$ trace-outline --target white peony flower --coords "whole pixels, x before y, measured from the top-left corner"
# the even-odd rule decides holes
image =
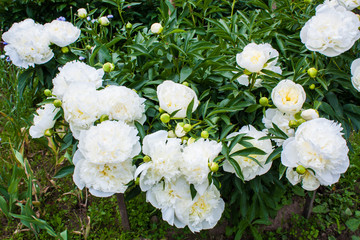
[[[187,225],[192,232],[198,232],[204,229],[210,229],[214,227],[220,219],[224,210],[225,204],[220,196],[220,192],[214,185],[210,185],[203,194],[197,194],[192,202],[192,203],[189,207],[188,201],[184,201],[177,204],[178,208],[182,210],[177,216],[179,220]]]
[[[303,88],[300,84],[297,84],[290,80],[283,80],[278,83],[276,87],[272,90],[271,97],[275,106],[282,112],[291,114],[295,114],[301,110],[302,106],[306,99],[306,94]]]
[[[241,128],[239,132],[231,133],[227,138],[235,137],[239,134],[245,133],[247,137],[248,136],[254,138],[247,141],[255,147],[262,150],[267,154],[263,155],[248,155],[250,157],[238,156],[234,156],[233,158],[239,165],[241,169],[245,181],[249,181],[256,177],[264,174],[271,168],[272,162],[265,164],[268,157],[272,151],[272,145],[270,139],[260,140],[259,139],[266,136],[266,134],[257,130],[253,126],[249,125]],[[234,168],[229,161],[225,161],[223,167],[224,171],[234,173],[236,173]],[[230,152],[230,155],[236,152],[245,148],[245,147],[237,143]],[[249,157],[255,158],[258,162],[257,163]]]
[[[81,82],[71,84],[64,96],[62,106],[63,107],[65,120],[70,124],[70,128],[75,138],[78,139],[80,134],[80,131],[89,129],[93,124],[100,116],[100,111],[101,111],[98,99],[98,93],[95,88],[93,84],[89,83]]]
[[[360,58],[354,60],[351,65],[351,69],[352,79],[351,77],[352,84],[356,90],[360,92]]]
[[[316,15],[314,16],[305,24],[300,33],[301,40],[309,50],[319,52],[329,57],[337,56],[351,48],[355,42],[359,39],[360,35],[359,26],[360,28],[360,19],[352,12],[347,10],[342,6],[331,6],[331,4],[321,4],[316,9]]]
[[[246,46],[245,47],[242,52],[236,55],[236,61],[239,66],[251,72],[260,72],[266,65],[267,61],[271,59],[271,58],[277,58],[274,60],[276,64],[279,54],[276,50],[272,48],[270,44],[267,43],[263,44],[259,44],[251,43]]]
[[[291,168],[288,168],[286,172],[286,176],[289,181],[292,185],[295,185],[301,182],[304,189],[308,191],[313,191],[317,189],[320,185],[320,183],[316,177],[314,176],[312,172],[307,170],[303,175],[298,174],[296,171]]]
[[[30,127],[29,132],[30,136],[33,138],[38,138],[42,137],[47,129],[53,128],[56,121],[54,119],[56,115],[59,111],[58,107],[57,109],[53,104],[45,104],[36,110],[37,115],[34,114],[34,120],[33,118],[34,125]]]
[[[175,138],[168,138],[168,132],[163,130],[151,134],[144,137],[143,142],[143,153],[151,158],[151,161],[142,164],[136,169],[135,177],[140,174],[140,187],[142,191],[147,191],[156,184],[163,178],[167,181],[171,181],[178,177],[180,173],[179,166],[182,162],[182,152],[181,139]]]
[[[294,129],[289,127],[289,124],[290,120],[295,120],[295,118],[293,114],[289,114],[285,113],[282,112],[277,109],[272,109],[270,108],[265,111],[265,114],[262,120],[264,124],[266,129],[268,129],[273,128],[273,124],[277,125],[288,137],[292,137],[294,135],[295,131]],[[276,142],[277,146],[281,146],[284,140],[282,139],[274,139],[275,143]]]
[[[64,94],[65,94],[71,84],[81,82],[90,83],[95,86],[93,88],[98,88],[102,86],[104,71],[101,69],[96,69],[82,62],[78,61],[73,61],[65,64],[63,67],[59,68],[59,72],[56,76],[52,81],[54,86],[52,92],[57,98],[62,99]]]
[[[195,92],[190,88],[182,84],[179,84],[169,80],[165,80],[162,84],[158,85],[157,90],[157,95],[159,102],[159,104],[162,109],[170,114],[177,110],[181,110],[176,113],[174,117],[179,118],[186,118],[186,111],[188,106],[193,99],[194,101],[192,112],[195,111],[199,103],[198,99]]]
[[[317,110],[313,109],[308,109],[306,110],[305,110],[301,112],[301,116],[304,120],[308,121],[314,119],[319,118],[319,114]]]
[[[163,28],[161,24],[159,23],[154,23],[151,25],[151,29],[150,29],[152,33],[156,34],[160,34],[162,32]]]
[[[347,155],[348,149],[345,139],[342,137],[341,126],[332,121],[322,118],[318,118],[306,122],[300,125],[296,131],[295,136],[284,141],[281,157],[282,164],[290,168],[294,168],[300,165],[307,169],[311,169],[315,172],[315,176],[319,181],[321,185],[330,185],[337,182],[339,180],[340,174],[345,172],[349,165],[349,160]]]
[[[4,48],[5,52],[10,58],[13,64],[19,67],[26,68],[30,66],[34,67],[35,64],[42,64],[48,62],[54,55],[52,51],[49,47],[50,43],[48,35],[44,29],[43,25],[35,23],[32,19],[27,19],[23,21],[18,23],[14,23],[10,29],[2,35],[3,40],[8,43]]]
[[[76,27],[71,23],[66,21],[54,20],[50,23],[44,24],[45,30],[49,36],[49,41],[60,47],[64,47],[73,43],[79,38],[81,31],[80,29]]]
[[[186,146],[183,150],[183,160],[180,167],[182,174],[184,174],[186,179],[189,183],[194,184],[195,189],[201,194],[204,192],[209,185],[208,179],[208,175],[210,172],[209,166],[208,164],[213,162],[214,159],[218,156],[222,149],[222,144],[212,140],[206,140],[202,138],[191,144]]]
[[[131,159],[118,163],[95,164],[89,161],[83,156],[79,150],[77,150],[74,156],[73,162],[75,166],[73,177],[74,182],[78,187],[81,191],[85,187],[89,188],[90,193],[95,196],[100,197],[107,197],[112,195],[116,193],[124,193],[128,187],[126,184],[130,182],[133,178],[135,170],[135,166],[132,165],[132,161]]]
[[[360,0],[335,0],[337,3],[338,4],[346,8],[346,9],[351,11],[352,10],[360,6]],[[325,5],[325,2],[324,3]]]
[[[116,163],[131,159],[140,153],[141,149],[137,129],[122,122],[110,121],[105,121],[95,126],[91,126],[89,130],[80,132],[78,148],[87,160],[95,164]]]
[[[170,182],[166,181],[158,183],[146,192],[146,197],[147,201],[151,203],[155,208],[161,209],[163,220],[167,221],[170,225],[174,225],[179,228],[182,228],[187,224],[180,221],[177,216],[181,216],[183,210],[183,206],[190,207],[192,203],[192,201],[189,182],[188,184],[185,179],[182,177]]]
[[[110,119],[114,119],[123,121],[131,125],[134,121],[138,121],[142,124],[146,121],[144,98],[139,97],[137,93],[130,89],[124,86],[109,86],[104,89],[99,91],[99,101],[102,109],[102,113],[108,115]]]

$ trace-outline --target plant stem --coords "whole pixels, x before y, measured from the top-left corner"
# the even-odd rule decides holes
[[[116,193],[117,200],[119,208],[121,218],[121,222],[123,229],[123,230],[128,231],[130,230],[130,226],[128,217],[123,193]]]
[[[307,194],[306,198],[305,207],[304,205],[303,213],[303,217],[306,217],[304,218],[309,219],[310,216],[312,211],[313,205],[316,195],[316,189],[313,193],[313,196],[310,198]]]

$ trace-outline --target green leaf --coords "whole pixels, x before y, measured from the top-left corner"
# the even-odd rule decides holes
[[[62,240],[67,240],[68,238],[68,234],[66,229],[65,231],[64,231],[60,233],[60,238],[61,236]]]
[[[194,99],[192,99],[187,108],[186,113],[186,117],[189,119],[191,119],[193,107],[194,105]]]
[[[190,184],[190,188],[191,194],[192,199],[194,199],[197,193],[197,192],[193,184]]]
[[[192,72],[192,68],[188,66],[185,66],[181,69],[180,74],[180,83],[184,82],[184,80],[185,80],[190,76]]]
[[[360,219],[356,218],[352,218],[348,220],[347,220],[345,224],[346,224],[346,225],[350,230],[354,232],[359,229],[360,223]]]
[[[21,167],[25,167],[24,161],[23,157],[21,153],[14,149],[12,149],[14,153],[16,160],[23,166]]]
[[[7,203],[4,197],[0,196],[0,208],[3,213],[8,217],[10,217],[8,208]]]
[[[227,158],[227,159],[234,168],[235,170],[236,175],[243,181],[244,181],[244,177],[242,173],[241,169],[237,161],[234,159],[230,157],[231,158]]]
[[[229,151],[231,151],[236,144],[240,142],[242,138],[247,134],[245,133],[241,134],[239,134],[235,136],[235,137],[231,142],[230,146],[229,147]]]
[[[57,172],[53,178],[61,178],[73,173],[74,171],[75,166],[73,165],[69,165],[71,166],[66,166],[62,168]]]
[[[34,70],[35,69],[31,68],[21,73],[18,79],[18,93],[21,100],[23,97],[23,93],[25,89],[25,87],[29,84],[30,80],[30,75],[34,74]]]
[[[141,124],[137,121],[134,122],[136,128],[137,128],[138,131],[140,136],[141,140],[142,141],[146,134],[144,128],[142,124]]]
[[[278,158],[282,151],[282,146],[277,148],[268,156],[268,157],[265,163],[266,164],[272,161],[274,161],[272,160]]]
[[[265,154],[267,153],[262,150],[255,147],[248,147],[250,148],[245,148],[235,152],[230,155],[230,157],[238,156],[242,156],[247,157],[250,155],[267,155]]]

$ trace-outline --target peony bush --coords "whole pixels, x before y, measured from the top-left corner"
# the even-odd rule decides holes
[[[153,25],[126,22],[120,13],[118,21],[113,15],[96,15],[82,7],[78,9],[73,23],[60,19],[41,25],[30,18],[15,24],[1,36],[7,44],[4,50],[14,65],[25,69],[19,79],[24,87],[31,87],[29,81],[47,93],[29,131],[31,138],[49,137],[68,154],[72,153],[70,164],[75,166],[66,173],[73,175],[73,181],[79,189],[88,188],[91,194],[98,197],[108,197],[114,194],[133,195],[141,191],[146,194],[146,201],[161,211],[163,220],[179,228],[188,227],[193,233],[212,228],[223,218],[227,218],[239,237],[246,228],[275,216],[283,193],[297,188],[298,182],[306,191],[316,191],[321,185],[330,186],[336,183],[349,166],[347,140],[352,130],[360,130],[359,113],[359,64],[358,60],[359,18],[352,10],[360,5],[353,1],[327,1],[309,4],[283,1],[252,1],[217,7],[214,1],[207,7],[196,5],[193,12],[190,5],[162,1],[159,8],[160,14]],[[218,10],[223,8],[227,14],[206,11],[210,9]],[[282,16],[283,11],[294,15],[293,19]],[[125,8],[124,2],[113,2],[121,9]]]

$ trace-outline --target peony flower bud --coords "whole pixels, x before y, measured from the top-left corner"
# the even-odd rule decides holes
[[[93,49],[92,48],[90,45],[86,45],[86,49],[89,50]]]
[[[318,70],[315,68],[311,68],[307,70],[308,75],[312,78],[315,78],[317,76]]]
[[[164,123],[168,123],[170,120],[170,115],[166,113],[164,113],[160,116],[160,120]]]
[[[110,23],[109,19],[106,17],[104,16],[102,17],[98,20],[100,24],[100,25],[104,26],[108,26]]]
[[[160,113],[164,113],[165,111],[160,107],[159,106],[159,111]]]
[[[210,136],[209,135],[208,131],[205,131],[205,130],[201,132],[201,137],[205,139],[206,139]]]
[[[296,172],[301,175],[305,174],[306,170],[306,168],[304,166],[300,165],[296,167]]]
[[[146,162],[147,162],[151,161],[151,157],[147,155],[143,157],[143,161]]]
[[[210,165],[210,170],[213,172],[217,172],[219,168],[219,165],[215,162],[211,162]]]
[[[189,85],[189,83],[185,81],[186,82],[181,83],[184,85],[188,87]]]
[[[316,84],[311,84],[309,87],[310,90],[314,90],[316,86],[314,85]]]
[[[182,122],[178,123],[177,123],[175,130],[175,133],[177,137],[182,137],[186,135],[186,133],[184,129],[184,123]]]
[[[67,47],[62,47],[61,50],[61,52],[65,54],[69,52],[69,48]]]
[[[259,101],[260,105],[261,105],[265,107],[269,105],[269,103],[268,98],[264,97],[261,97]]]
[[[290,120],[289,123],[289,127],[291,128],[295,128],[299,125],[297,125],[297,121],[295,120]]]
[[[317,110],[313,109],[309,109],[302,111],[301,116],[301,117],[307,121],[314,119],[319,118],[319,114]]]
[[[185,124],[183,127],[184,131],[186,132],[190,132],[192,128],[193,127],[189,124]]]
[[[52,96],[52,91],[48,89],[46,89],[44,90],[44,94],[47,98],[48,97]]]
[[[160,34],[162,32],[163,28],[161,24],[159,23],[155,23],[151,25],[151,29],[150,29],[152,33],[156,34]]]
[[[53,131],[51,129],[47,129],[46,131],[45,129],[44,136],[49,137],[51,137],[53,133]]]
[[[58,99],[56,99],[55,101],[54,99],[53,105],[57,108],[61,107],[62,105],[62,101]]]
[[[171,131],[168,131],[168,138],[176,138],[176,135],[173,130],[169,130]]]
[[[80,19],[81,17],[82,19],[86,18],[88,14],[87,13],[86,9],[85,8],[81,8],[77,10],[77,13]]]
[[[111,72],[115,69],[115,65],[112,63],[108,62],[104,64],[102,68],[103,68],[104,72]]]
[[[126,29],[131,29],[133,25],[129,22],[126,24]]]

